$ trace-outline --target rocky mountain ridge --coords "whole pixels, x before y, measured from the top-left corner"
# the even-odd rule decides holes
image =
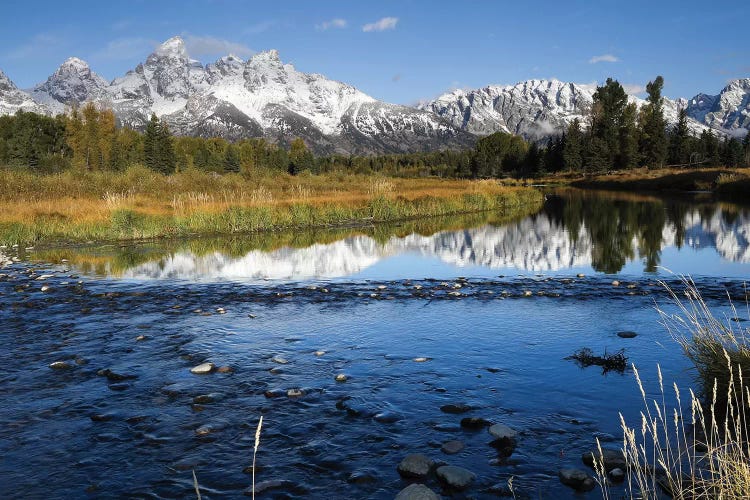
[[[0,114],[13,114],[20,110],[49,114],[63,113],[69,106],[92,102],[113,108],[120,124],[142,130],[152,113],[166,120],[175,134],[207,137],[220,136],[232,140],[248,137],[262,137],[285,144],[295,137],[302,137],[317,154],[360,154],[406,152],[469,147],[480,136],[500,131],[518,134],[532,140],[541,140],[560,133],[575,118],[584,119],[593,102],[594,86],[550,80],[531,80],[508,86],[491,85],[477,90],[455,90],[416,107],[402,106],[379,101],[350,85],[329,79],[322,75],[304,73],[282,62],[276,50],[258,53],[246,61],[232,54],[206,65],[190,58],[181,37],[175,37],[166,41],[132,70],[110,82],[95,73],[86,62],[74,57],[68,59],[44,82],[26,92],[19,89],[0,70]],[[679,109],[687,108],[689,125],[694,134],[710,128],[722,134],[743,135],[750,126],[750,82],[749,78],[730,82],[718,95],[700,94],[689,100],[665,100],[665,115],[669,123],[676,122]],[[631,96],[632,101],[642,106],[644,100]]]

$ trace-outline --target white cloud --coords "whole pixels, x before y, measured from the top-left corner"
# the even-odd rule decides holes
[[[362,32],[378,32],[395,29],[399,19],[395,17],[385,17],[373,23],[365,24],[362,28]]]
[[[643,85],[635,84],[630,84],[624,83],[626,84],[622,84],[622,86],[627,94],[631,95],[635,95],[644,93],[646,90],[644,86]]]
[[[243,44],[230,41],[210,36],[202,36],[186,35],[184,39],[188,53],[192,56],[197,58],[208,55],[212,56],[233,54],[240,57],[248,57],[256,53],[252,49]]]
[[[602,54],[604,55],[599,55],[592,57],[589,61],[590,64],[595,64],[601,62],[607,62],[612,63],[619,62],[619,58],[611,54]]]
[[[324,31],[333,28],[346,28],[348,23],[345,19],[339,18],[335,18],[328,21],[325,21],[319,24],[315,25],[315,29],[319,31]]]

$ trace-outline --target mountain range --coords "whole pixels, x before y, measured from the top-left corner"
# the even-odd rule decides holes
[[[499,131],[514,133],[538,141],[560,133],[574,118],[583,118],[592,105],[595,86],[561,82],[557,80],[531,80],[510,86],[489,86],[475,90],[456,90],[414,107],[386,103],[376,99],[347,84],[329,79],[322,75],[304,73],[281,61],[276,50],[258,53],[246,61],[230,54],[206,66],[190,58],[180,36],[166,41],[134,69],[110,82],[95,73],[86,62],[74,57],[67,60],[44,82],[27,91],[19,88],[0,70],[0,114],[12,114],[20,110],[52,115],[63,112],[70,106],[93,102],[112,108],[120,124],[142,131],[152,113],[164,119],[176,135],[217,136],[232,140],[248,137],[261,137],[284,144],[299,136],[318,154],[361,154],[406,152],[469,147],[480,136]],[[699,94],[691,99],[665,100],[665,115],[669,123],[676,122],[679,108],[687,108],[690,129],[696,133],[710,128],[724,135],[744,135],[750,127],[750,78],[731,81],[718,95]],[[642,106],[643,99],[631,96],[632,101]]]

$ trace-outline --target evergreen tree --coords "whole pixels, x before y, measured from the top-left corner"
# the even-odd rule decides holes
[[[564,143],[563,152],[563,159],[565,167],[570,171],[580,171],[583,166],[583,133],[579,119],[575,118],[568,128]]]
[[[151,117],[147,124],[144,136],[143,145],[143,153],[145,166],[153,170],[159,170],[158,165],[159,160],[158,156],[159,144],[159,137],[160,123],[155,113]]]
[[[651,168],[659,168],[663,166],[666,158],[668,145],[666,135],[666,122],[663,115],[663,99],[661,95],[664,82],[662,76],[657,76],[653,82],[649,82],[646,87],[648,95],[647,102],[642,111],[641,140],[641,150],[644,158],[644,162]]]
[[[156,166],[156,170],[167,175],[175,172],[176,162],[176,157],[174,152],[174,148],[170,131],[166,122],[162,120],[159,124],[157,130],[156,155],[157,161]]]
[[[635,103],[630,103],[624,109],[620,126],[619,143],[619,152],[616,158],[616,168],[621,169],[631,169],[637,167],[639,159],[638,142],[637,113],[637,109]]]
[[[620,151],[620,130],[622,126],[623,116],[627,102],[627,95],[618,81],[608,78],[604,86],[598,87],[593,97],[590,134],[591,138],[587,161],[588,166],[596,171],[602,171],[613,167]]]
[[[689,160],[689,131],[687,123],[687,112],[685,108],[681,108],[678,115],[678,121],[671,133],[669,143],[669,153],[668,160],[670,164],[675,165],[686,164]]]

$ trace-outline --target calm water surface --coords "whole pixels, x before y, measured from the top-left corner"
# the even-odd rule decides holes
[[[599,438],[611,447],[619,444],[619,412],[635,426],[642,404],[631,372],[603,374],[598,367],[582,368],[564,358],[583,346],[598,352],[622,350],[638,366],[650,396],[657,396],[657,362],[667,379],[687,388],[693,382],[690,366],[659,322],[655,304],[672,311],[659,279],[680,287],[676,273],[690,273],[713,306],[728,318],[748,319],[748,308],[727,309],[727,294],[744,304],[744,281],[750,274],[750,209],[693,199],[670,200],[596,193],[551,192],[541,213],[520,220],[497,221],[491,215],[332,232],[138,244],[0,250],[1,387],[5,402],[0,408],[0,492],[4,498],[194,498],[191,470],[196,472],[204,498],[243,497],[247,492],[257,418],[264,417],[256,480],[263,485],[259,498],[391,498],[409,483],[399,477],[395,467],[406,454],[417,452],[476,473],[476,482],[464,493],[441,491],[457,498],[493,498],[510,477],[520,498],[583,498],[558,482],[557,469],[570,466],[584,468],[579,457]],[[467,415],[504,423],[521,432],[512,456],[499,458],[485,430],[466,430],[458,424]],[[189,368],[207,361],[232,371],[193,375]],[[442,453],[441,444],[456,438],[467,446],[455,456]],[[441,405],[467,403],[473,410],[460,415],[442,412]],[[636,339],[619,339],[617,331],[637,331]],[[289,389],[301,389],[302,397],[287,397]],[[51,369],[53,362],[65,362],[66,369]],[[348,376],[346,383],[333,380],[340,372]],[[440,492],[432,477],[425,483]]]

